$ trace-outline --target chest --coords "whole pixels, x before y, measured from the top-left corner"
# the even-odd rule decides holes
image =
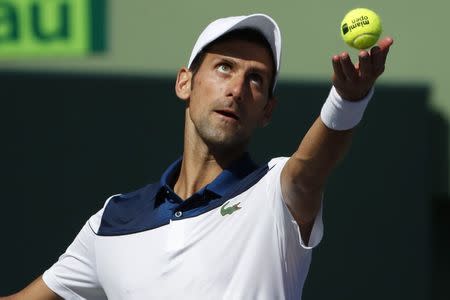
[[[123,236],[97,237],[95,248],[98,277],[109,299],[176,298],[188,299],[206,295],[212,298],[220,298],[228,293],[244,293],[256,280],[261,283],[266,281],[268,286],[272,285],[278,272],[280,272],[283,258],[278,246],[277,232],[271,214],[262,203],[251,203],[247,201],[233,200],[223,206],[196,217],[182,220],[172,221],[168,224],[155,229]]]

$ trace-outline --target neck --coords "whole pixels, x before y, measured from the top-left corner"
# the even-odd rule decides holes
[[[184,144],[184,149],[181,168],[179,175],[174,186],[174,190],[177,195],[183,199],[187,199],[193,194],[211,182],[226,168],[234,161],[242,157],[246,150],[245,145],[231,149],[225,149],[216,150],[212,147],[207,145],[197,136],[189,138],[193,136],[185,133]]]

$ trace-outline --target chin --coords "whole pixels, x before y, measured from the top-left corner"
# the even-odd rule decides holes
[[[210,123],[206,124],[200,123],[196,128],[197,133],[204,142],[210,149],[214,149],[222,151],[228,151],[238,149],[244,147],[248,144],[249,138],[248,132],[244,132],[243,128],[240,126],[214,126]]]
[[[248,139],[243,138],[243,135],[239,133],[235,133],[231,134],[222,134],[219,136],[217,135],[204,138],[205,143],[212,149],[220,149],[224,151],[228,151],[240,148],[245,148],[245,147],[248,143]]]

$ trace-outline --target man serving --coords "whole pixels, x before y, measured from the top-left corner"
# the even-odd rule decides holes
[[[251,160],[247,147],[254,131],[269,124],[276,102],[274,91],[280,67],[281,37],[278,25],[266,14],[223,18],[210,23],[200,35],[193,49],[187,66],[179,70],[175,86],[176,95],[186,103],[185,112],[184,147],[182,156],[166,169],[160,180],[133,192],[111,196],[101,210],[91,217],[60,259],[40,277],[23,290],[7,299],[295,299],[300,298],[311,260],[312,250],[322,239],[322,194],[327,177],[346,152],[352,138],[352,130],[359,122],[372,95],[374,82],[383,72],[388,51],[393,42],[391,38],[383,38],[376,47],[359,53],[359,62],[354,66],[346,52],[333,56],[333,86],[319,115],[292,156],[273,158],[266,165],[258,166]]]

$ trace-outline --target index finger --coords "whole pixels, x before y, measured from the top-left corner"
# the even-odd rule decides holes
[[[371,56],[372,60],[373,68],[376,74],[379,75],[383,73],[387,56],[390,48],[393,43],[393,39],[390,37],[386,37],[379,41],[378,45],[372,48],[371,51]]]
[[[381,53],[382,63],[384,64],[388,53],[390,48],[394,42],[393,38],[391,37],[385,37],[378,42],[378,46]]]
[[[378,46],[380,47],[381,51],[388,51],[390,47],[394,42],[393,38],[388,36],[382,39],[378,42]]]

